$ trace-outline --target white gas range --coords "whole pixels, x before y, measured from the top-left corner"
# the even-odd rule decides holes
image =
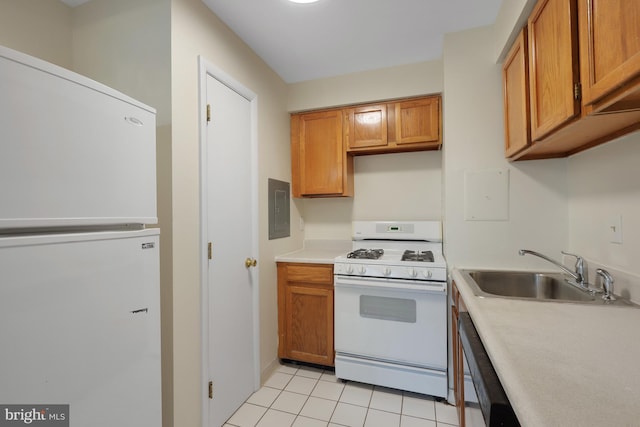
[[[447,267],[442,252],[441,222],[437,221],[355,221],[353,225],[353,251],[334,260],[335,369],[337,378],[357,381],[442,397],[447,396]]]

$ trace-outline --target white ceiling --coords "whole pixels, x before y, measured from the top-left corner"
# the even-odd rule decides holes
[[[296,82],[437,59],[442,55],[443,34],[491,24],[495,22],[502,0],[320,0],[316,3],[306,4],[297,4],[284,0],[202,0],[205,4],[241,38],[273,69],[288,83]]]
[[[201,0],[268,64],[285,82],[290,83],[334,76],[362,71],[421,62],[440,58],[442,54],[443,34],[491,24],[496,20],[502,0],[320,0],[316,3],[306,4],[296,4],[286,0]],[[90,0],[60,0],[73,7]]]

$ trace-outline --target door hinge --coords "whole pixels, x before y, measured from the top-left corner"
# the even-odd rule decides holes
[[[212,399],[213,395],[213,385],[212,381],[209,381],[208,386],[208,395],[209,399]]]
[[[582,95],[581,84],[582,83],[578,82],[574,84],[574,99],[577,100],[581,100]]]
[[[210,242],[208,242],[208,259],[211,260],[212,258],[212,243]]]
[[[207,104],[206,109],[206,121],[209,122],[211,121],[211,108],[210,104]]]

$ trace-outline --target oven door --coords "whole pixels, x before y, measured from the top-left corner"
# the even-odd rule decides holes
[[[383,361],[389,361],[414,366],[445,370],[447,365],[447,341],[446,284],[442,282],[434,282],[346,276],[336,275],[334,281],[335,353]]]

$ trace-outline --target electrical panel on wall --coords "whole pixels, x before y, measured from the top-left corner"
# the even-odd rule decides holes
[[[268,178],[268,195],[269,239],[276,239],[290,236],[290,183]]]

